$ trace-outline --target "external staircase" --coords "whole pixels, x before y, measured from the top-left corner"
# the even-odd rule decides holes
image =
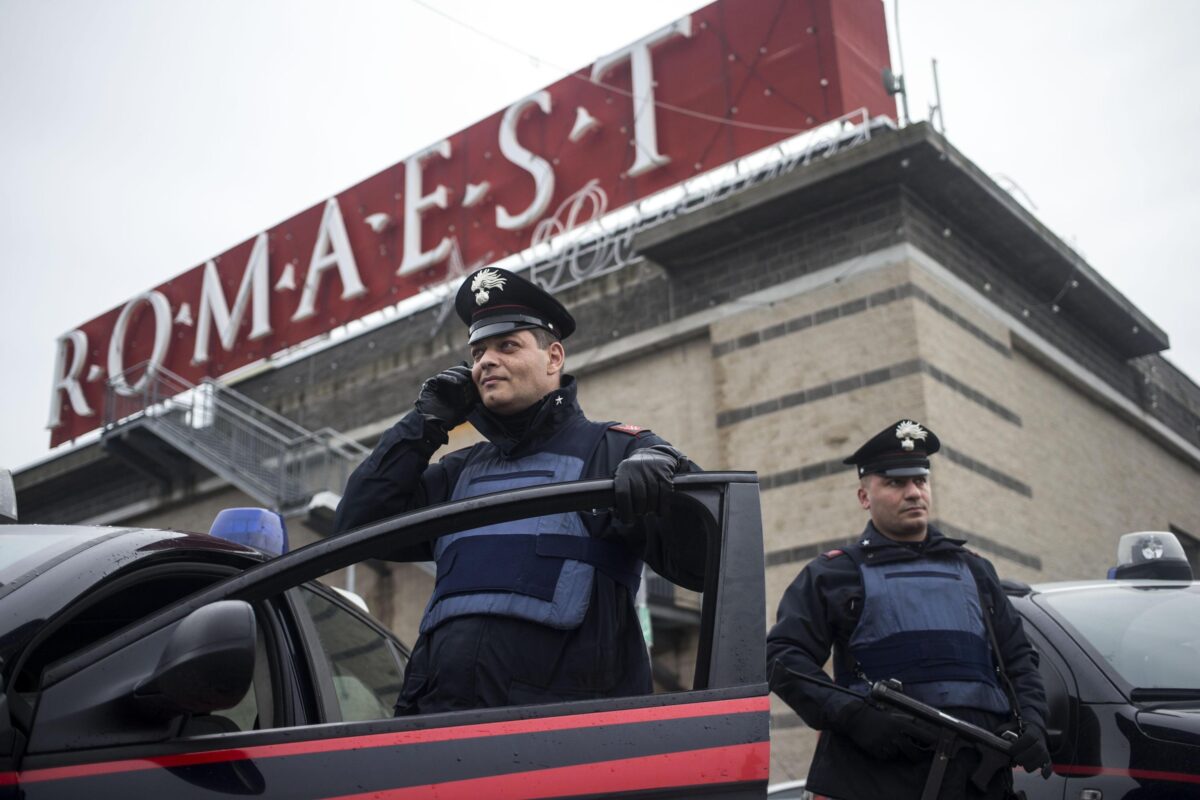
[[[303,510],[314,496],[329,491],[340,494],[351,471],[369,452],[366,448],[329,427],[313,432],[226,386],[207,378],[194,385],[163,367],[149,369],[143,364],[126,371],[119,380],[108,380],[103,438],[106,447],[122,456],[144,472],[164,482],[186,481],[197,463],[265,505],[287,515]]]

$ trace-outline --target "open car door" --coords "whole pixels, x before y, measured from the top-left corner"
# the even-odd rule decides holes
[[[243,731],[190,733],[189,720],[236,700],[254,668],[254,609],[275,602],[321,575],[404,546],[488,524],[549,514],[612,507],[612,480],[596,480],[519,489],[426,508],[318,542],[220,581],[47,668],[14,770],[0,774],[0,798],[169,797],[173,800],[252,795],[297,798],[411,798],[704,797],[764,797],[769,765],[769,708],[764,671],[765,606],[762,539],[757,480],[751,473],[701,473],[676,477],[675,500],[700,520],[707,547],[700,638],[692,690],[606,700],[592,700],[349,722],[323,714],[319,700],[297,710],[294,724]],[[273,657],[283,662],[305,658],[284,632]],[[298,683],[304,683],[304,669],[292,663]]]

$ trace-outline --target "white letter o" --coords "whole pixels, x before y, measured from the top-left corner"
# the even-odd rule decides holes
[[[112,330],[108,355],[109,382],[117,393],[126,396],[131,396],[140,392],[157,371],[166,356],[170,343],[172,320],[170,303],[160,291],[153,290],[134,297],[123,308]],[[152,353],[142,377],[131,387],[126,381],[124,374],[124,343],[130,318],[134,309],[142,302],[148,302],[152,307],[155,317],[155,335]]]

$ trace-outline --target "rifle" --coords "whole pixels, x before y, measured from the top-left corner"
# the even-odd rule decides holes
[[[938,732],[932,764],[920,800],[934,800],[938,797],[949,761],[964,747],[973,747],[979,754],[979,764],[970,777],[971,783],[984,792],[996,771],[1010,766],[1012,742],[1018,738],[1017,732],[1009,731],[999,736],[903,694],[902,684],[894,679],[874,682],[870,687],[869,698],[831,682],[792,670],[777,660],[774,665],[785,671],[788,676],[848,694],[860,700],[870,699],[890,706],[914,718],[933,725]],[[1045,764],[1041,772],[1043,778],[1049,777],[1051,765]]]
[[[937,727],[939,733],[932,764],[922,794],[922,800],[936,800],[949,762],[963,746],[973,746],[979,754],[979,763],[969,779],[977,788],[984,792],[994,773],[1010,765],[1012,744],[1019,736],[1014,730],[998,735],[909,697],[902,692],[902,684],[894,678],[873,683],[870,690],[871,698]],[[1049,776],[1049,764],[1042,766],[1043,779]]]

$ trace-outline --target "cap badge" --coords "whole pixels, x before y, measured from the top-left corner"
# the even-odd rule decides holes
[[[916,440],[925,441],[928,432],[922,428],[918,423],[910,420],[904,420],[897,427],[895,433],[896,438],[900,440],[901,446],[904,450],[909,451],[914,450]]]
[[[474,294],[477,305],[483,305],[488,302],[490,295],[489,290],[502,291],[507,279],[503,277],[494,269],[483,269],[478,272],[473,279],[469,290]]]

